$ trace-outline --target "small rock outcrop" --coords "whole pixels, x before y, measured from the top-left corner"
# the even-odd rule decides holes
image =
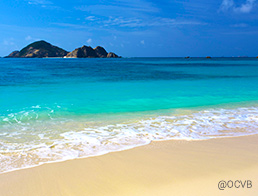
[[[78,48],[71,52],[66,55],[65,58],[118,58],[119,56],[112,52],[108,53],[107,52],[103,47],[99,46],[93,49],[92,47],[88,46],[83,46],[80,48]]]
[[[119,56],[112,52],[110,52],[107,54],[107,58],[119,58]]]
[[[96,53],[92,47],[88,46],[83,46],[80,48],[78,48],[73,51],[69,53],[64,57],[68,58],[94,58],[98,57]]]
[[[45,41],[37,41],[27,46],[20,51],[15,51],[6,57],[9,58],[36,58],[53,57],[64,57],[68,52],[56,46],[54,46],[49,43]]]
[[[100,46],[96,46],[98,47],[94,48],[94,50],[96,53],[98,57],[103,58],[107,57],[108,54],[104,48]]]
[[[19,51],[14,51],[5,58],[15,58],[19,57]]]

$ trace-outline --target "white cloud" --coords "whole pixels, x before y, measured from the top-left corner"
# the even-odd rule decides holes
[[[81,11],[84,11],[96,14],[109,14],[107,15],[114,14],[112,15],[116,14],[121,15],[121,12],[126,13],[148,13],[159,12],[159,10],[157,7],[157,6],[150,2],[145,0],[116,0],[109,2],[109,4],[108,5],[104,4],[86,5],[78,6],[74,8]]]
[[[142,26],[143,24],[141,20],[136,18],[131,18],[115,17],[109,17],[109,19],[108,20],[104,20],[103,22],[105,26],[109,26],[110,25],[114,26],[133,27]]]
[[[107,30],[107,27],[115,26],[122,27],[134,28],[149,27],[155,27],[166,26],[171,27],[187,25],[207,25],[207,23],[191,20],[179,20],[171,18],[154,17],[144,18],[135,18],[115,17],[107,17],[105,18],[99,19],[98,17],[94,23],[94,24],[98,24],[98,29],[103,29]],[[80,29],[89,29],[90,25],[91,24],[83,24],[85,25],[80,24],[60,23],[52,23],[52,24],[69,28]],[[113,38],[115,41],[117,38],[115,35]],[[91,27],[94,28],[96,27]]]
[[[146,43],[144,42],[146,41],[142,40],[139,42],[143,45]]]
[[[46,9],[55,9],[62,10],[62,8],[55,5],[54,4],[52,1],[46,0],[26,0],[24,1],[28,2],[28,4],[32,5],[39,6]]]
[[[94,21],[99,19],[94,16],[89,16],[85,18],[85,20]]]
[[[235,4],[234,0],[223,0],[220,8],[221,11],[225,11],[232,10],[237,13],[250,13],[253,9],[255,5],[256,1],[257,0],[246,0],[245,2],[238,6]]]
[[[149,13],[158,12],[158,9],[156,8],[150,8],[150,9],[143,7],[145,6],[139,7],[127,7],[123,6],[109,5],[92,5],[88,6],[83,6],[75,7],[75,9],[82,11],[88,12],[95,13],[99,14],[100,13],[108,10],[110,14],[111,13],[115,13],[114,14],[118,12],[118,10],[123,12],[145,12]]]
[[[68,23],[51,23],[51,24],[63,27],[67,28],[80,29],[87,29],[89,28],[85,25],[80,25]]]
[[[89,21],[93,21],[94,20],[94,24],[98,24],[98,27],[108,29],[106,28],[114,26],[132,28],[151,27],[166,26],[189,25],[206,25],[206,23],[194,20],[189,20],[177,19],[169,18],[157,17],[161,11],[159,7],[149,0],[114,0],[106,4],[99,4],[83,5],[75,7],[76,10],[84,11],[90,14],[85,19]],[[92,25],[93,23],[87,23],[88,25]],[[124,13],[122,18],[121,13]]]
[[[248,24],[242,23],[237,24],[231,25],[231,27],[241,28],[248,27]]]
[[[250,13],[252,10],[255,4],[255,1],[257,0],[246,0],[246,2],[239,7],[236,7],[235,10],[236,12],[245,13]]]
[[[92,39],[90,37],[86,42],[90,45],[92,43]]]
[[[15,44],[13,41],[9,40],[4,40],[3,43],[4,45],[9,46],[14,46]]]
[[[220,8],[223,12],[224,11],[228,10],[234,6],[234,1],[232,0],[223,0],[223,1]]]
[[[25,40],[28,41],[33,41],[40,40],[40,39],[32,37],[29,35],[26,37],[25,36]]]
[[[51,1],[45,0],[27,0],[28,2],[28,4],[40,5],[53,4]]]
[[[31,36],[28,36],[24,39],[27,41],[29,41],[33,39]]]
[[[102,21],[104,24],[104,26],[111,26],[130,27],[144,27],[165,26],[169,26],[188,25],[206,25],[206,23],[201,22],[197,21],[185,20],[178,20],[170,18],[154,17],[150,18],[147,20],[137,18],[133,18],[115,17],[109,17],[109,19],[107,20]]]

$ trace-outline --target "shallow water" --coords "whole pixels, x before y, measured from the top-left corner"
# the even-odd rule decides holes
[[[191,59],[175,58],[130,58],[128,59],[0,59],[0,168],[1,172],[40,164],[52,161],[58,161],[107,153],[111,151],[121,150],[148,143],[153,140],[182,139],[191,140],[254,134],[258,131],[258,60],[254,58],[221,58],[207,59],[195,58]]]

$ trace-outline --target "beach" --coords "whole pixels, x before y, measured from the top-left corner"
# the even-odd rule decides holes
[[[182,58],[130,58],[96,59],[12,59],[7,58],[0,61],[3,78],[0,87],[1,94],[0,121],[0,196],[83,196],[87,196],[164,195],[257,195],[258,157],[258,93],[257,89],[258,75],[257,59],[251,58],[193,58],[189,60]],[[222,188],[225,180],[227,187]]]
[[[0,196],[224,196],[258,196],[258,58],[257,47],[254,43],[258,35],[257,0],[184,1],[118,0],[75,1],[25,0],[22,1],[0,1],[1,12],[0,29],[1,44],[0,51]]]
[[[258,135],[193,141],[176,140],[153,142],[151,144],[124,151],[108,153],[104,155],[86,158],[55,163],[51,163],[31,168],[14,171],[6,173],[0,175],[0,195],[8,196],[11,195],[28,196],[59,195],[65,196],[92,195],[149,195],[243,195],[257,195],[258,173]],[[247,180],[251,181],[252,186],[241,188],[234,187],[223,190],[218,190],[218,183],[222,180],[228,181],[230,180],[234,181],[239,180],[243,181]]]

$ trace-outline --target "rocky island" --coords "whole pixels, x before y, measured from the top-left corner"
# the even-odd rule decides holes
[[[88,46],[83,46],[80,48],[78,48],[71,52],[68,52],[65,50],[56,46],[54,46],[47,42],[42,40],[43,41],[37,41],[33,43],[30,44],[21,50],[19,51],[13,51],[12,53],[5,57],[6,58],[46,58],[50,57],[69,58],[119,58],[119,56],[114,53],[111,52],[107,53],[107,52],[103,47],[99,46],[93,49],[92,47]]]
[[[76,49],[73,51],[67,54],[64,58],[118,58],[118,57],[115,53],[109,52],[111,53],[107,53],[107,52],[103,47],[99,46],[93,49],[92,47],[83,45],[82,47]]]
[[[68,52],[56,46],[54,46],[49,43],[45,41],[39,41],[32,43],[27,46],[20,51],[15,51],[8,55],[6,58],[36,58],[53,57],[63,57],[68,54]]]

